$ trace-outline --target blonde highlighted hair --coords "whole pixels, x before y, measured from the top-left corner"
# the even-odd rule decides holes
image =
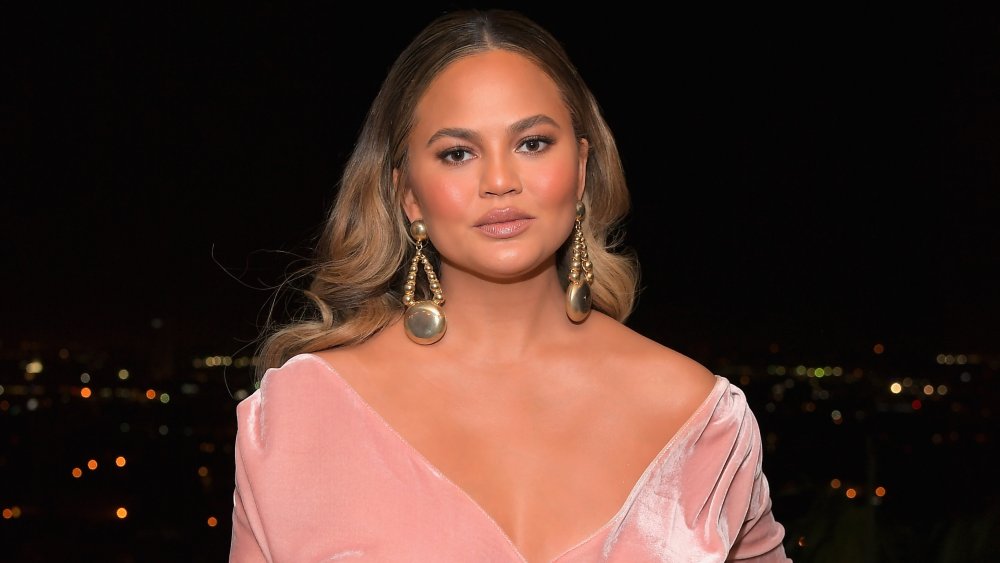
[[[411,129],[415,106],[433,78],[455,59],[496,48],[511,51],[531,59],[555,81],[571,114],[576,135],[590,141],[584,200],[588,211],[582,226],[596,279],[591,288],[594,308],[624,323],[635,305],[639,270],[634,255],[622,247],[620,226],[629,210],[629,197],[617,145],[594,97],[560,43],[550,33],[520,13],[503,10],[458,10],[437,17],[414,38],[392,65],[365,118],[359,138],[345,166],[332,209],[316,248],[312,264],[298,274],[311,280],[304,293],[309,303],[290,321],[280,325],[267,319],[257,352],[257,377],[297,354],[360,343],[398,319],[404,309],[401,301],[404,267],[413,253],[402,208],[402,194],[394,188],[392,169],[406,170],[406,142]],[[567,242],[559,252],[559,272],[565,286],[568,272]],[[418,294],[427,292],[426,285],[418,287]]]

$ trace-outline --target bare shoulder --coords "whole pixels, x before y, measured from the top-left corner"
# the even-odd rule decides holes
[[[406,367],[402,360],[406,357],[405,351],[401,349],[397,340],[387,336],[385,330],[360,343],[336,347],[315,352],[312,354],[320,359],[358,390],[370,392],[376,391],[379,385],[392,378],[392,374],[397,374]]]
[[[350,368],[356,363],[358,354],[355,348],[351,347],[337,347],[314,352],[310,353],[315,356],[337,371],[350,371]]]
[[[701,363],[686,355],[651,339],[604,315],[595,315],[591,337],[594,345],[588,347],[588,354],[593,354],[596,365],[604,366],[604,372],[613,373],[620,383],[623,378],[637,394],[656,404],[649,405],[654,408],[671,407],[671,410],[692,411],[698,407],[712,391],[718,380],[715,374]]]

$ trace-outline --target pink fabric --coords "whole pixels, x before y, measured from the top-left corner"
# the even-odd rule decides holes
[[[236,475],[230,561],[298,563],[363,559],[371,561],[516,562],[525,560],[502,530],[470,497],[437,470],[383,420],[323,359],[304,353],[267,372],[260,388],[237,406]],[[767,480],[762,472],[759,428],[741,390],[719,375],[715,387],[705,401],[650,464],[617,514],[595,533],[554,560],[561,562],[694,562],[735,561],[786,562],[783,527],[773,518]]]

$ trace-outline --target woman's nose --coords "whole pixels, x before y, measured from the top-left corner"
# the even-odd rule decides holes
[[[481,197],[498,196],[521,192],[521,184],[513,155],[492,156],[486,159],[480,185],[480,193]]]

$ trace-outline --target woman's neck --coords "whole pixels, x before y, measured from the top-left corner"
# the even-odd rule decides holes
[[[515,281],[490,280],[450,267],[446,264],[442,265],[440,278],[446,300],[444,307],[448,328],[444,339],[434,345],[498,361],[515,361],[522,357],[530,357],[549,342],[567,334],[575,326],[566,316],[563,291],[554,262]]]

